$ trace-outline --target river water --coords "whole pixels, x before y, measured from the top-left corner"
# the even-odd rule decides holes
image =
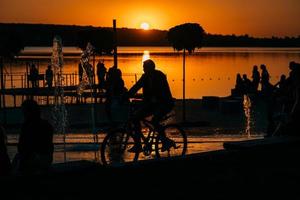
[[[300,62],[300,48],[225,48],[221,47],[211,48],[205,47],[195,51],[192,55],[187,55],[186,62],[186,97],[197,99],[206,96],[228,96],[235,83],[236,73],[247,74],[250,79],[253,65],[265,64],[271,76],[270,82],[275,84],[279,79],[282,74],[288,75],[289,72],[288,65],[290,61]],[[149,57],[155,61],[157,68],[166,74],[171,88],[172,93],[175,98],[182,98],[182,64],[183,58],[182,54],[175,51],[170,47],[118,47],[118,66],[122,71],[126,87],[130,88],[143,72],[142,69],[142,60]],[[38,66],[40,74],[44,74],[47,66],[51,61],[51,47],[26,47],[20,56],[11,63],[5,63],[5,74],[17,74],[20,76],[13,81],[8,77],[6,79],[6,88],[15,87],[21,87],[21,75],[26,74],[26,63],[33,62]],[[74,47],[64,47],[64,66],[63,73],[72,74],[78,73],[78,66],[81,50]],[[107,68],[113,66],[113,56],[98,56],[93,60],[92,58],[90,63],[96,65],[99,60],[103,60]],[[76,78],[74,84],[78,83]]]

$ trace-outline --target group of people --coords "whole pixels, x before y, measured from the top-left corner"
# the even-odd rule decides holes
[[[252,75],[252,80],[249,79],[246,74],[241,75],[240,73],[237,74],[235,87],[232,91],[232,95],[235,96],[240,96],[244,94],[255,93],[257,93],[259,88],[259,84],[261,84],[261,92],[265,94],[267,94],[271,92],[273,87],[271,83],[270,82],[270,76],[268,71],[266,67],[266,65],[262,64],[260,65],[261,73],[258,70],[258,66],[256,65],[253,66]]]
[[[141,89],[143,90],[143,97],[142,104],[133,114],[131,119],[135,126],[135,136],[136,144],[128,151],[133,152],[138,152],[142,150],[141,141],[141,129],[140,120],[148,116],[152,116],[152,122],[160,134],[163,142],[162,151],[166,150],[171,147],[172,143],[164,134],[163,128],[160,122],[166,114],[173,110],[174,102],[166,76],[163,72],[155,69],[155,64],[151,59],[144,61],[143,66],[144,73],[134,86],[128,91],[126,90],[122,76],[121,70],[114,66],[109,69],[105,74],[105,76],[100,76],[101,80],[98,82],[102,84],[103,79],[105,84],[102,86],[106,89],[107,97],[107,106],[109,107],[115,101],[125,101],[132,97]],[[36,101],[29,99],[22,102],[22,109],[24,116],[24,122],[22,126],[18,144],[17,147],[18,151],[11,164],[5,143],[6,140],[3,128],[0,132],[0,174],[3,175],[13,172],[20,173],[27,173],[44,172],[50,168],[53,158],[54,145],[53,144],[53,128],[49,122],[41,118],[40,109]],[[106,70],[102,69],[102,73]]]
[[[266,67],[263,63],[260,67],[261,71],[260,74],[256,65],[253,67],[252,76],[252,80],[248,79],[247,75],[245,73],[241,78],[241,74],[237,74],[236,84],[234,89],[232,91],[232,96],[240,96],[246,94],[258,94],[258,88],[261,83],[261,87],[260,96],[264,99],[266,103],[268,124],[267,131],[267,136],[282,134],[294,134],[298,131],[300,115],[300,107],[299,103],[300,99],[300,64],[293,61],[289,63],[290,72],[288,77],[281,75],[280,80],[274,85],[270,83],[270,76]],[[283,117],[285,120],[284,122]]]
[[[40,77],[38,69],[34,63],[31,63],[30,65],[29,76],[30,77],[28,77],[31,83],[31,87],[34,88],[40,87],[39,86],[39,84],[38,84]],[[45,72],[45,76],[46,84],[48,88],[52,88],[53,86],[53,80],[54,76],[51,64],[49,64]]]
[[[7,152],[6,141],[6,136],[3,127],[1,127],[0,132],[0,175],[19,174],[26,174],[41,173],[47,171],[52,164],[54,147],[53,142],[53,127],[48,121],[41,118],[40,109],[36,101],[29,99],[22,102],[22,110],[24,118],[24,121],[22,125],[18,143],[17,148],[17,153],[11,162]]]

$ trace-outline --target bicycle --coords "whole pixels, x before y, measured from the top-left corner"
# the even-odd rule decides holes
[[[187,147],[187,138],[186,134],[178,124],[164,124],[163,122],[171,118],[173,116],[169,114],[164,117],[161,123],[163,127],[166,138],[173,142],[170,148],[163,152],[162,151],[162,142],[163,138],[155,129],[151,121],[146,119],[142,119],[141,122],[143,123],[141,135],[142,152],[130,152],[128,151],[133,145],[137,143],[134,138],[134,125],[130,119],[126,121],[123,127],[114,129],[107,134],[102,143],[100,152],[103,165],[120,164],[130,161],[134,162],[138,161],[141,154],[146,157],[150,158],[154,157],[155,159],[163,157],[168,157],[177,155],[182,156],[186,155]],[[133,111],[131,104],[130,103],[129,116],[131,116]]]

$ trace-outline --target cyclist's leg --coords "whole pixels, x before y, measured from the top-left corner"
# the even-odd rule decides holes
[[[131,118],[131,120],[134,126],[134,132],[133,136],[135,141],[136,141],[136,145],[134,145],[134,147],[129,151],[135,151],[141,149],[141,133],[142,135],[141,128],[141,123],[140,121],[146,117],[150,116],[151,115],[151,111],[152,109],[151,105],[142,105],[141,108],[137,109],[133,114]]]
[[[165,131],[164,133],[164,128],[160,123],[160,122],[168,113],[172,111],[173,107],[173,105],[171,104],[159,104],[161,105],[157,105],[153,110],[153,115],[152,122],[154,127],[157,131],[159,134],[159,138],[160,136],[163,142],[165,138],[166,140]]]

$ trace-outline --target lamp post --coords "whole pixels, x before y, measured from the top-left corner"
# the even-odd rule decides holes
[[[195,49],[196,48],[200,48],[202,45],[202,41],[204,33],[204,29],[198,24],[194,23],[186,23],[174,27],[169,30],[168,35],[168,39],[171,44],[175,50],[179,51],[183,50],[183,86],[182,113],[182,121],[185,122],[186,120],[186,67],[185,69],[186,62],[186,50],[191,54]]]

